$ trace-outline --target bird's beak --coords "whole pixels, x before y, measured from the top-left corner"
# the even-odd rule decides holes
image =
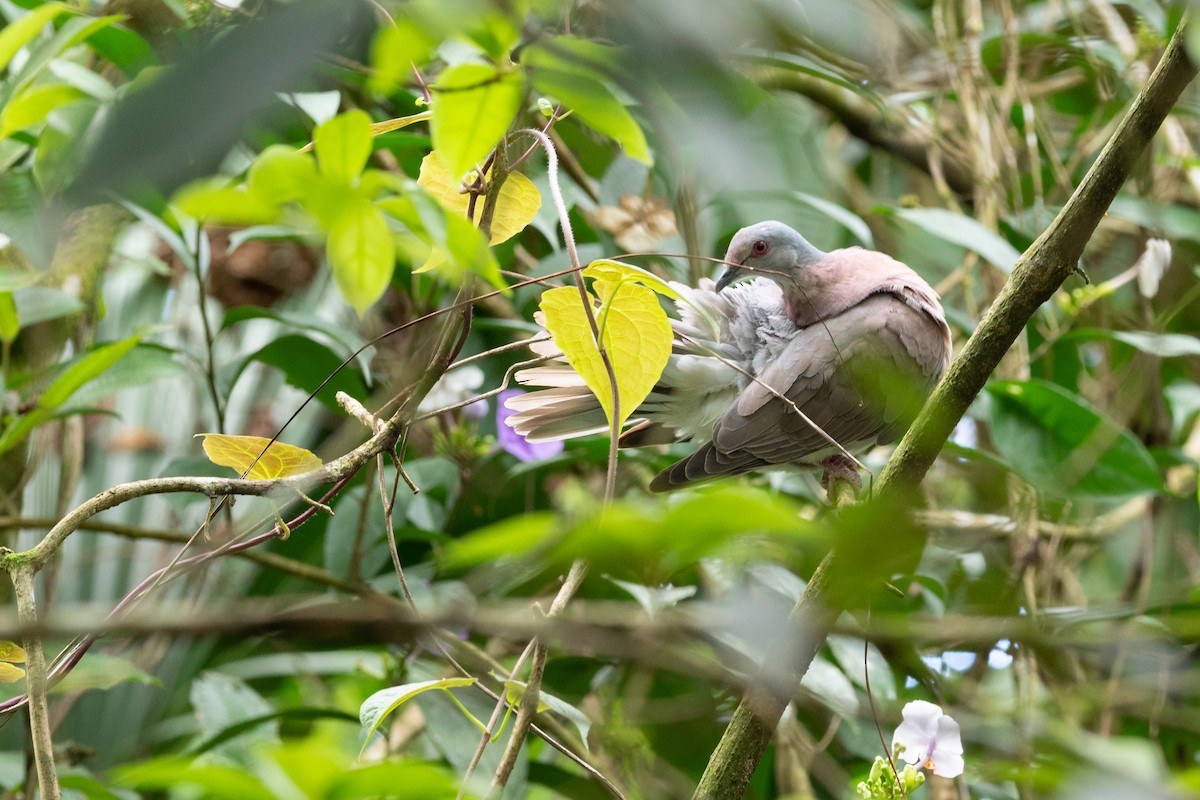
[[[733,266],[728,266],[718,279],[715,286],[718,293],[732,283],[742,272],[741,268]]]

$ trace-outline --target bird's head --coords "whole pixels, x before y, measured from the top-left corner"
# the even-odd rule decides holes
[[[783,285],[798,271],[821,258],[825,254],[805,239],[802,235],[783,223],[776,221],[766,221],[740,229],[732,239],[724,259],[728,266],[716,283],[716,290],[720,291],[746,272],[759,272]]]

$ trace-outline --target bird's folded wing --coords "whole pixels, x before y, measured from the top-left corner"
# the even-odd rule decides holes
[[[932,383],[938,378],[945,357],[940,324],[888,292],[872,296],[841,314],[805,328],[741,395],[715,428],[712,445],[720,460],[735,466],[750,459],[761,464],[802,463],[813,456],[822,457],[833,449],[830,438],[849,450],[893,438],[908,425]]]

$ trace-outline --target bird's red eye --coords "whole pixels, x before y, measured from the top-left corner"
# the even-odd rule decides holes
[[[752,252],[754,255],[761,256],[766,254],[769,249],[769,245],[767,241],[763,240],[757,240],[752,246]]]

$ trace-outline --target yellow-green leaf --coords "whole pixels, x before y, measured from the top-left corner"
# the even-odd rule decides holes
[[[603,344],[611,361],[616,380],[619,402],[618,426],[623,424],[649,393],[661,375],[671,353],[672,329],[654,291],[639,284],[596,281],[592,284],[597,297],[592,298]],[[562,287],[543,292],[540,306],[545,316],[547,329],[571,365],[597,397],[611,424],[613,420],[611,383],[592,333],[576,288]]]
[[[207,457],[216,465],[230,467],[251,480],[264,480],[290,477],[319,469],[323,464],[316,455],[306,449],[256,436],[243,436],[207,433],[197,435],[203,437],[203,448]]]
[[[0,662],[23,663],[26,661],[26,653],[21,646],[13,642],[5,640],[0,640]]]
[[[422,112],[403,117],[395,118],[371,124],[370,128],[370,132],[373,137],[386,133],[401,129],[417,122],[428,120],[432,117],[432,111],[427,110]]]
[[[541,206],[541,195],[531,181],[522,173],[512,172],[507,177],[500,189],[492,221],[490,243],[494,245],[505,241],[521,231],[532,221]],[[451,214],[466,216],[469,205],[469,196],[459,191],[460,182],[452,173],[445,159],[438,150],[433,150],[422,161],[418,182],[430,194]],[[476,204],[474,223],[482,212],[483,203],[482,198]]]
[[[446,691],[451,688],[467,686],[477,683],[477,679],[468,677],[458,677],[412,683],[380,690],[366,699],[360,707],[360,719],[363,737],[363,750],[370,742],[372,737],[384,719],[401,705],[421,693],[432,690],[444,690],[453,699],[453,695]],[[463,709],[466,714],[478,725],[486,729],[480,722]]]
[[[248,170],[247,185],[250,192],[266,201],[280,203],[297,200],[305,196],[314,183],[316,167],[311,156],[297,152],[284,145],[274,145],[263,151],[255,160]]]
[[[72,13],[70,8],[60,2],[49,2],[35,9],[0,29],[0,69],[4,68],[18,51],[31,40],[49,23],[64,13]]]
[[[363,201],[346,209],[333,221],[326,244],[328,259],[336,282],[344,297],[360,315],[382,295],[392,278],[395,261],[395,243],[381,209]]]
[[[330,177],[348,184],[355,182],[366,163],[371,151],[371,118],[363,111],[356,109],[334,117],[318,126],[314,134],[314,147],[321,171]]]
[[[20,680],[25,677],[25,670],[10,663],[0,663],[0,683],[12,683]]]
[[[523,700],[528,687],[526,683],[513,680],[504,680],[504,686],[506,699],[510,705],[519,708]],[[549,709],[550,705],[544,698],[544,693],[539,693],[539,699],[537,712],[540,713]]]
[[[75,87],[63,84],[54,84],[31,88],[21,93],[0,111],[0,139],[6,138],[16,131],[44,122],[48,114],[56,108],[84,96],[84,93]]]
[[[663,295],[676,300],[681,299],[681,295],[665,281],[652,273],[634,265],[610,259],[599,259],[590,263],[582,272],[585,277],[601,280],[616,284],[631,282],[646,286]]]
[[[176,193],[173,203],[181,212],[201,221],[246,226],[272,223],[278,218],[280,209],[278,205],[269,201],[260,195],[229,183],[225,178],[198,180]]]
[[[460,178],[486,156],[499,142],[519,110],[523,91],[520,75],[514,72],[502,72],[490,66],[476,63],[464,63],[449,68],[443,72],[433,90],[431,130],[434,148],[442,152],[452,175]]]
[[[20,320],[13,293],[9,291],[0,291],[0,342],[11,343],[16,337],[20,329]]]

